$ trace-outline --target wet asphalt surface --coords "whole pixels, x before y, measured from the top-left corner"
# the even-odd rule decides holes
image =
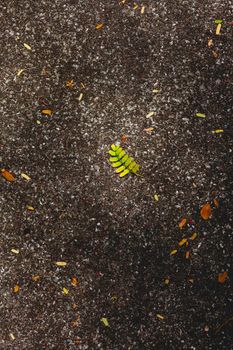
[[[0,6],[1,40],[0,67],[1,77],[0,100],[0,166],[15,175],[15,181],[11,183],[2,176],[0,180],[1,229],[0,272],[0,350],[80,349],[146,350],[233,350],[233,339],[232,190],[232,142],[233,30],[233,6],[231,1],[171,1],[126,2],[85,0],[24,1],[2,0]],[[108,151],[111,143],[120,142],[123,135],[128,136],[122,147],[141,164],[141,178],[130,174],[121,180],[108,163]],[[201,218],[200,209],[204,203],[211,203],[212,215],[207,221]],[[183,238],[190,238],[196,231],[197,237],[180,248],[177,243]],[[224,19],[220,35],[216,35],[215,19]],[[225,271],[229,275],[224,283],[218,282],[218,275]],[[41,115],[44,108],[54,111],[52,116]],[[183,217],[188,221],[181,231],[178,226]],[[30,176],[29,182],[21,177],[22,172]],[[56,266],[57,261],[67,262],[67,266]],[[73,80],[73,87],[65,86],[68,80]],[[205,114],[205,118],[196,118],[196,113]],[[106,318],[109,324],[105,326],[101,318]],[[143,129],[154,127],[150,134]],[[214,198],[219,204],[218,208],[213,202]],[[177,254],[169,255],[176,248]]]

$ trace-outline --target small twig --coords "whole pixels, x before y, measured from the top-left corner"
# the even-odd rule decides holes
[[[215,331],[215,335],[216,334],[226,325],[231,321],[233,320],[233,316],[231,317],[225,321],[218,327],[217,328]]]

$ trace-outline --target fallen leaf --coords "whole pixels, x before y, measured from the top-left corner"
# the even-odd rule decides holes
[[[221,28],[222,24],[220,22],[217,26],[216,31],[216,35],[220,35]]]
[[[28,50],[32,50],[31,46],[30,46],[26,43],[23,44],[26,49]]]
[[[19,252],[19,249],[15,249],[13,248],[12,247],[11,252],[15,254],[19,254],[20,250]]]
[[[226,279],[227,279],[228,275],[227,271],[224,272],[219,274],[218,277],[218,282],[221,283],[225,283]]]
[[[59,261],[54,263],[58,266],[62,266],[62,267],[67,265],[67,263],[62,261]]]
[[[142,6],[141,10],[141,14],[144,14],[145,10],[145,6]]]
[[[154,196],[154,198],[156,202],[159,201],[159,197],[156,193]]]
[[[13,291],[14,293],[18,293],[20,291],[20,287],[17,283],[13,288]]]
[[[164,280],[164,284],[168,285],[170,282],[169,278],[167,278]]]
[[[35,211],[35,208],[29,205],[26,205],[26,209],[30,211]]]
[[[218,52],[214,51],[212,51],[212,53],[214,57],[214,58],[218,58]]]
[[[66,87],[70,89],[72,89],[74,86],[74,80],[69,80],[67,81],[66,82]]]
[[[62,291],[64,295],[66,295],[70,292],[69,291],[67,288],[63,287]]]
[[[191,240],[195,240],[197,237],[197,233],[193,233],[191,237],[190,238]]]
[[[170,255],[175,255],[177,252],[176,248],[174,251],[173,249],[170,253]]]
[[[81,101],[83,97],[83,93],[80,93],[79,97],[78,98],[79,101]]]
[[[41,125],[41,122],[38,120],[36,120],[36,123],[39,125]]]
[[[18,69],[17,76],[19,76],[23,73],[24,69],[20,69],[19,71]]]
[[[155,113],[156,112],[153,111],[149,112],[146,116],[146,118],[149,118],[155,114]]]
[[[155,129],[152,127],[148,127],[150,128],[145,128],[144,131],[146,131],[146,132],[151,134],[151,132]]]
[[[214,199],[213,202],[216,208],[219,206],[219,201],[216,199]]]
[[[78,285],[78,281],[76,277],[72,277],[71,282],[72,287],[73,286],[77,286]]]
[[[1,169],[1,173],[4,178],[8,181],[11,182],[15,181],[15,176],[8,171],[4,169]]]
[[[40,276],[38,275],[33,275],[32,278],[33,281],[36,282],[40,280]]]
[[[80,83],[81,87],[85,89],[85,84],[82,82]]]
[[[225,131],[222,129],[218,129],[211,132],[214,134],[214,133],[219,134],[217,133],[222,133]]]
[[[206,116],[205,114],[201,113],[196,113],[196,117],[203,118],[207,117]]]
[[[187,219],[185,218],[183,218],[179,224],[179,228],[182,229],[183,229],[183,228],[186,224],[187,223]]]
[[[159,93],[161,91],[158,89],[153,89],[152,92],[155,93]]]
[[[105,23],[101,23],[97,24],[95,28],[98,30],[102,28],[103,28],[104,24]]]
[[[107,318],[104,317],[99,320],[105,325],[103,326],[109,327],[109,323]]]
[[[138,4],[134,3],[134,5],[133,9],[135,10],[139,7]]]
[[[178,244],[181,248],[187,241],[187,238],[183,238]]]
[[[213,23],[218,24],[220,24],[224,21],[220,19],[217,19],[213,21],[215,22]]]
[[[208,204],[203,205],[200,211],[200,213],[201,217],[205,220],[208,220],[211,215],[212,210],[210,204],[206,203]]]
[[[10,333],[9,335],[12,340],[15,340],[15,337],[13,333]]]
[[[126,142],[127,138],[126,134],[125,136],[124,134],[121,138],[121,142]]]
[[[164,320],[164,316],[163,316],[160,314],[156,314],[156,317],[161,320]]]
[[[185,255],[186,259],[189,259],[190,255],[190,251],[187,251]]]
[[[24,173],[21,173],[21,177],[26,180],[28,181],[32,179],[26,174]]]
[[[41,113],[45,115],[52,116],[53,112],[51,109],[44,109],[40,111],[42,112]]]
[[[213,40],[212,39],[208,39],[208,47],[214,46],[213,45]]]

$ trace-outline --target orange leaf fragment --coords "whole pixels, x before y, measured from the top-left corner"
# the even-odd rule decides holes
[[[185,255],[186,259],[189,259],[190,255],[190,251],[187,251]]]
[[[218,282],[221,283],[225,283],[226,280],[228,276],[228,274],[225,270],[225,272],[219,274],[218,277]]]
[[[187,241],[187,238],[184,238],[178,243],[181,248]]]
[[[52,116],[53,112],[51,109],[44,109],[40,112],[45,115]]]
[[[20,287],[17,283],[13,288],[13,291],[14,293],[18,293],[20,291]]]
[[[2,176],[8,181],[11,182],[15,181],[15,177],[8,171],[4,169],[1,169]]]
[[[78,281],[76,277],[72,277],[71,282],[72,287],[73,286],[77,286],[78,285]]]
[[[104,25],[104,23],[100,23],[96,24],[96,27],[94,27],[98,30],[101,29]]]
[[[216,199],[214,199],[213,202],[216,208],[219,206],[219,201]]]
[[[40,280],[40,276],[38,275],[33,275],[32,278],[33,281],[36,282]]]
[[[181,229],[186,225],[187,219],[185,218],[183,218],[179,224],[179,228]]]
[[[190,238],[191,240],[195,240],[197,237],[197,233],[193,233],[191,237]]]
[[[201,207],[200,213],[201,217],[205,220],[208,220],[211,215],[212,210],[210,204],[206,203],[208,204],[203,205],[202,209]]]
[[[68,80],[66,83],[66,87],[70,89],[72,89],[74,86],[74,80]]]
[[[126,134],[125,136],[124,134],[121,138],[122,143],[123,142],[126,142],[127,138]]]

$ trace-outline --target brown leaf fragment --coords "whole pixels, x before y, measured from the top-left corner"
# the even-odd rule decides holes
[[[185,218],[183,218],[179,224],[179,228],[181,229],[186,225],[187,219]]]
[[[211,215],[212,210],[210,204],[208,203],[204,205],[203,205],[200,211],[200,213],[201,217],[205,220],[208,220]]]
[[[45,115],[52,116],[53,112],[51,109],[44,109],[40,111],[42,112],[41,113]]]
[[[72,287],[73,286],[77,286],[78,285],[78,281],[76,277],[72,277],[71,282]]]
[[[122,135],[121,140],[121,142],[126,142],[127,138],[127,136],[126,135]]]
[[[218,277],[218,282],[223,284],[223,282],[224,284],[226,280],[228,276],[228,275],[227,271],[223,271],[225,272],[219,274]]]
[[[212,39],[208,39],[208,47],[211,47],[213,44],[213,40]]]
[[[219,204],[219,201],[216,199],[214,199],[213,202],[216,208],[218,208]]]
[[[194,232],[190,238],[190,240],[195,240],[197,237],[197,233],[195,231],[195,234]]]
[[[70,89],[73,89],[74,85],[74,80],[67,80],[66,83],[66,87]]]
[[[181,248],[187,241],[187,238],[184,238],[178,243]]]
[[[153,127],[148,127],[150,128],[145,128],[144,131],[146,131],[146,132],[151,134],[154,129]]]
[[[190,255],[190,251],[187,251],[185,255],[186,259],[189,259]]]
[[[212,53],[214,58],[218,58],[219,54],[218,56],[218,52],[214,51],[212,51]]]
[[[38,282],[40,280],[40,276],[38,275],[34,275],[33,274],[32,279],[34,282]]]
[[[1,173],[4,178],[8,181],[11,182],[15,181],[15,176],[11,173],[8,171],[4,169],[1,169]]]

